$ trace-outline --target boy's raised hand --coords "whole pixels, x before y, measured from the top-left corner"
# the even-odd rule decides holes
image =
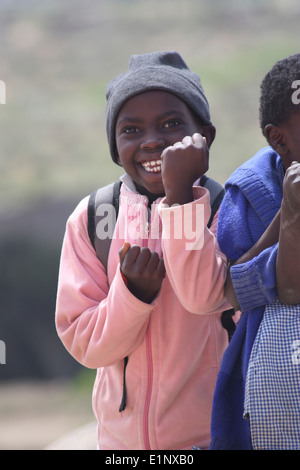
[[[187,136],[180,142],[175,143],[174,145],[166,148],[162,154],[162,178],[164,186],[166,198],[166,203],[170,206],[174,204],[183,204],[193,201],[193,196],[192,185],[200,177],[207,172],[208,168],[209,152],[206,140],[201,134],[196,133],[191,136]]]
[[[300,232],[300,163],[294,162],[287,168],[283,184],[283,198],[281,208],[280,230],[276,266],[276,277],[277,293],[280,301],[285,304],[296,304],[300,303],[300,246],[299,242]]]
[[[297,217],[300,223],[300,163],[296,162],[292,162],[292,164],[287,168],[283,184],[283,209],[287,216],[293,217]]]
[[[119,253],[120,261],[120,266],[121,272],[127,281],[127,286],[134,296],[146,303],[151,303],[157,294],[161,286],[163,279],[165,276],[165,267],[163,261],[156,252],[151,252],[147,247],[140,247],[137,245],[131,245],[127,242],[125,242]]]

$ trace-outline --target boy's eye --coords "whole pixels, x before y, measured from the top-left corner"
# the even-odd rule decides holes
[[[123,131],[124,134],[133,134],[139,132],[139,129],[135,126],[127,126]]]
[[[180,123],[180,121],[175,119],[167,121],[164,125],[165,128],[170,128],[178,126]]]

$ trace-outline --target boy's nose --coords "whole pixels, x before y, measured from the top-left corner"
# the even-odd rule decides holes
[[[154,133],[153,133],[146,135],[140,145],[141,150],[151,150],[164,149],[167,145],[166,141],[160,136]]]

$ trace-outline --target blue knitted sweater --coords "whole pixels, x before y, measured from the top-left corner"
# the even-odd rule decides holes
[[[242,315],[232,339],[224,355],[217,380],[212,412],[211,433],[211,450],[243,450],[252,449],[248,422],[243,418],[245,382],[248,364],[254,340],[264,313],[265,305],[273,302],[276,297],[276,284],[275,269],[278,244],[275,244],[247,263],[231,267],[231,275],[234,287],[241,307]],[[221,249],[229,259],[235,261],[253,246],[266,229],[281,206],[284,172],[283,165],[280,157],[270,146],[260,150],[255,156],[245,163],[234,172],[225,184],[226,193],[220,210],[218,226],[218,241]]]

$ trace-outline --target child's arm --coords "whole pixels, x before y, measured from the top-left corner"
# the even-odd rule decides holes
[[[230,308],[224,297],[224,285],[226,277],[226,257],[220,250],[216,239],[217,219],[216,215],[210,229],[206,228],[210,213],[209,193],[206,189],[199,187],[194,187],[195,200],[187,204],[170,208],[161,203],[159,210],[163,228],[162,243],[166,272],[173,288],[182,305],[190,312],[200,314],[206,314]],[[196,224],[191,231],[191,223],[192,219]]]
[[[280,219],[280,209],[269,226],[258,241],[243,255],[229,266],[225,288],[225,294],[228,300],[235,310],[239,310],[240,307],[232,281],[230,271],[230,266],[240,265],[245,263],[251,260],[260,254],[265,250],[278,242],[279,235]]]
[[[220,248],[230,261],[230,272],[228,269],[228,277],[226,287],[226,296],[235,309],[245,311],[273,302],[277,297],[276,282],[276,262],[280,219],[279,204],[270,194],[265,192],[263,185],[255,180],[255,174],[250,173],[242,188],[238,185],[239,179],[227,184],[226,191],[220,210],[218,225],[218,240]],[[249,198],[249,185],[256,196],[255,205]],[[273,222],[268,223],[265,214],[266,210],[269,218],[274,214]],[[243,172],[241,177],[246,178]]]
[[[283,186],[283,199],[281,209],[281,220],[276,270],[278,296],[281,302],[285,304],[295,304],[300,303],[300,164],[294,161],[293,164],[287,169]]]
[[[210,216],[209,194],[204,188],[193,188],[193,183],[208,170],[208,148],[205,137],[197,133],[192,136],[187,136],[183,140],[164,150],[162,157],[162,176],[166,197],[160,207],[160,214],[163,226],[163,236],[162,242],[165,266],[169,279],[176,294],[184,307],[192,313],[205,314],[213,312],[225,305],[224,292],[224,286],[226,271],[226,258],[219,249],[216,239],[216,221],[209,231],[206,226]]]

